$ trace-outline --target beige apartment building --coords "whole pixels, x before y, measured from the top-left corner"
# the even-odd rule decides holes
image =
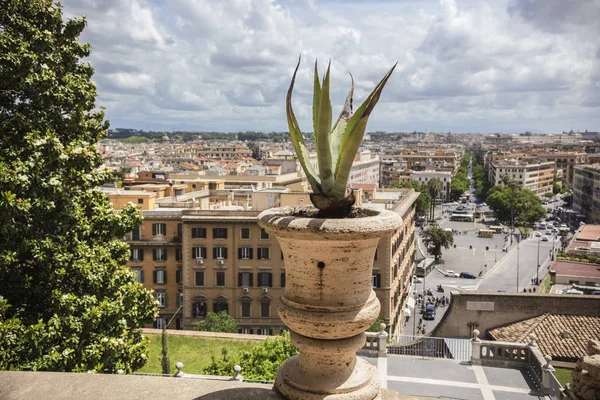
[[[573,210],[585,216],[585,222],[588,223],[600,224],[600,164],[593,164],[589,165],[577,166],[574,169],[573,200]]]
[[[538,195],[542,195],[548,192],[552,192],[552,188],[556,171],[556,166],[555,162],[538,162],[537,160],[519,159],[500,159],[489,162],[488,179],[492,186],[503,184],[503,179],[506,175],[518,183],[521,188],[530,190]]]
[[[277,310],[281,295],[285,287],[285,269],[282,252],[276,239],[258,226],[257,219],[260,210],[211,210],[171,208],[141,210],[145,218],[141,226],[125,238],[131,247],[131,259],[128,265],[137,275],[138,280],[154,291],[159,309],[159,317],[153,326],[160,327],[172,320],[168,329],[192,329],[194,322],[202,319],[210,311],[225,311],[238,321],[239,332],[257,334],[277,334],[286,328],[278,317]],[[367,206],[392,209],[402,216],[403,226],[394,233],[382,238],[376,252],[373,270],[373,287],[381,303],[381,317],[388,326],[391,334],[398,334],[403,330],[404,313],[409,297],[414,260],[414,204],[418,196],[411,188],[378,192]],[[277,205],[307,204],[309,200],[306,193],[294,193],[270,189],[253,194],[264,198],[252,202],[259,207],[270,207],[270,196],[275,196]]]
[[[233,144],[229,145],[225,144],[220,144],[216,145],[210,145],[202,146],[197,149],[197,156],[220,160],[233,160],[247,158],[252,158],[252,152],[249,148],[244,145],[238,144]]]
[[[537,153],[533,154],[541,161],[552,161],[556,163],[557,171],[562,171],[562,179],[570,188],[573,187],[574,173],[574,168],[578,165],[587,164],[588,160],[588,155],[584,152],[546,152],[542,153]]]

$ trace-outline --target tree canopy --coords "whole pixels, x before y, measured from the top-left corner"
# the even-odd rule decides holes
[[[96,189],[114,178],[109,173],[96,171],[104,161],[93,145],[107,133],[108,123],[95,103],[96,90],[91,78],[94,68],[80,59],[90,56],[90,45],[79,43],[78,38],[86,23],[82,17],[63,21],[61,7],[50,0],[14,0],[2,3],[0,10],[0,207],[0,351],[0,369],[33,370],[130,372],[144,365],[147,343],[139,327],[154,320],[156,313],[155,301],[151,293],[135,281],[134,275],[125,265],[129,257],[128,245],[119,240],[141,222],[141,214],[133,205],[116,214],[106,195]]]
[[[417,215],[424,215],[429,212],[432,200],[426,185],[423,184],[417,181],[413,181],[411,182],[393,183],[387,187],[392,188],[413,188],[415,191],[420,193],[420,194],[415,203],[415,211]]]
[[[537,195],[530,190],[521,188],[509,182],[507,185],[496,185],[489,190],[487,198],[487,202],[490,208],[495,212],[498,219],[505,223],[511,224],[512,220],[511,214],[514,217],[514,222],[515,226],[523,226],[530,225],[534,223],[545,216],[546,212],[542,206],[541,201]]]
[[[423,241],[427,248],[429,254],[434,256],[436,260],[440,258],[442,254],[442,247],[447,249],[453,244],[454,238],[452,233],[446,231],[442,228],[438,226],[434,225],[427,228],[423,233]]]
[[[195,330],[201,331],[212,332],[222,332],[231,333],[236,332],[237,328],[237,323],[235,319],[229,315],[224,311],[222,311],[217,313],[213,312],[209,312],[206,317],[202,320],[195,322],[193,326]]]

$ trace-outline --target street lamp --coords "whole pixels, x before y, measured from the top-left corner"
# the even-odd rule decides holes
[[[521,236],[520,234],[517,240],[517,275],[516,273],[517,278],[516,287],[517,287],[516,291],[518,294],[519,290],[519,277],[520,257],[519,259],[520,253],[519,251],[520,247],[520,242]]]
[[[539,237],[538,239],[538,243],[537,260],[536,279],[536,286],[538,282],[539,280],[539,275],[540,263],[539,259],[540,249],[541,237]]]
[[[495,256],[495,264],[497,261],[497,245],[495,245],[495,254],[494,252]]]

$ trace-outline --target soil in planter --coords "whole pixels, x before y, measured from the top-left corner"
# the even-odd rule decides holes
[[[357,218],[361,218],[375,216],[380,213],[377,211],[363,208],[353,207],[348,214],[341,215],[337,214],[333,214],[314,208],[308,208],[299,210],[290,215],[291,216],[305,218],[321,218],[334,219]]]

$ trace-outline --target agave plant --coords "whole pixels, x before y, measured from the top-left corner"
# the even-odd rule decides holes
[[[352,108],[353,99],[354,81],[351,74],[351,88],[337,121],[332,127],[332,107],[330,97],[330,63],[321,85],[317,65],[315,61],[314,76],[313,115],[313,130],[317,150],[318,172],[312,166],[303,136],[293,111],[291,99],[296,76],[300,63],[300,59],[293,75],[286,99],[286,111],[289,130],[296,154],[312,188],[313,192],[310,197],[314,206],[321,210],[321,215],[331,217],[347,216],[355,202],[355,198],[352,191],[348,189],[348,183],[351,167],[363,138],[369,117],[380,97],[382,91],[396,65],[391,68],[360,106],[354,113]]]

